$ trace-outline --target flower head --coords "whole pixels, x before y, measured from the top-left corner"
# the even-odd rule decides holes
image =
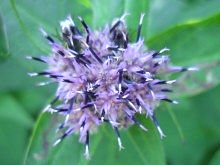
[[[94,132],[102,123],[109,123],[115,131],[119,146],[119,150],[123,148],[119,132],[119,128],[127,127],[131,125],[135,124],[145,131],[148,130],[135,118],[136,114],[144,114],[152,120],[160,134],[161,138],[165,136],[161,129],[154,113],[155,109],[161,101],[177,104],[177,102],[172,100],[167,97],[167,93],[171,92],[171,88],[175,80],[163,80],[159,79],[160,75],[169,73],[193,70],[195,68],[187,68],[172,66],[169,58],[166,54],[167,48],[162,49],[158,51],[149,51],[144,44],[144,40],[140,38],[142,23],[145,14],[141,14],[140,21],[138,27],[136,41],[130,42],[125,20],[125,15],[115,21],[111,26],[107,26],[100,31],[92,31],[81,17],[79,17],[85,32],[79,30],[70,16],[65,20],[60,23],[62,35],[62,42],[57,42],[42,29],[41,32],[48,41],[51,47],[51,56],[31,57],[26,58],[39,61],[49,65],[45,71],[37,73],[29,73],[30,76],[44,76],[52,79],[52,81],[40,83],[39,85],[46,85],[53,82],[58,84],[55,98],[45,109],[45,111],[57,113],[64,116],[64,120],[57,130],[64,130],[64,134],[53,144],[56,145],[66,137],[74,133],[79,133],[79,141],[85,144],[85,155],[89,158],[89,134]],[[58,105],[55,103],[59,101]]]

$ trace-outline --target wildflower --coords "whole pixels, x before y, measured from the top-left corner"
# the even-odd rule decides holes
[[[170,64],[170,60],[166,53],[169,49],[165,48],[158,51],[151,51],[146,48],[144,44],[144,40],[140,37],[144,15],[142,13],[138,27],[136,41],[132,43],[129,39],[125,21],[125,15],[115,21],[111,26],[107,26],[100,31],[93,31],[80,16],[79,18],[86,33],[82,33],[69,15],[66,20],[60,22],[63,42],[57,42],[41,28],[41,32],[51,46],[51,56],[29,57],[26,58],[45,63],[49,66],[45,71],[36,73],[29,73],[30,76],[44,76],[52,79],[51,81],[41,82],[39,86],[47,85],[51,83],[57,83],[58,87],[56,92],[56,96],[44,110],[53,113],[57,113],[64,116],[63,124],[62,122],[57,130],[65,133],[53,144],[56,145],[66,137],[74,133],[78,133],[80,142],[85,144],[85,156],[89,159],[89,135],[94,132],[101,124],[105,122],[110,124],[114,130],[117,138],[120,151],[123,147],[119,131],[119,128],[127,127],[134,124],[138,126],[145,131],[148,131],[142,123],[135,118],[136,114],[144,114],[152,120],[162,138],[165,136],[156,118],[154,111],[161,101],[177,104],[177,102],[167,97],[167,92],[172,92],[171,88],[175,80],[163,80],[159,79],[160,75],[169,73],[196,70],[196,68],[189,68],[173,66]]]

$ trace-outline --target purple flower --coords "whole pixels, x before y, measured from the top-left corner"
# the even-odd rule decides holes
[[[145,131],[148,130],[135,118],[136,114],[144,114],[152,120],[160,134],[161,138],[165,136],[160,127],[155,115],[154,111],[161,101],[177,104],[177,102],[172,100],[167,97],[167,92],[172,92],[171,88],[175,80],[163,80],[159,79],[160,75],[176,72],[181,72],[191,70],[196,70],[196,68],[188,68],[172,66],[169,58],[166,54],[169,49],[165,48],[158,51],[154,51],[148,50],[144,44],[144,40],[140,38],[142,23],[144,15],[142,13],[138,27],[136,41],[134,42],[129,42],[129,37],[125,22],[125,15],[118,19],[110,26],[106,26],[100,31],[92,31],[80,16],[79,18],[86,33],[83,33],[78,29],[70,16],[65,20],[60,23],[63,42],[57,42],[42,29],[40,30],[51,46],[51,56],[29,57],[26,58],[39,61],[49,65],[45,71],[37,73],[29,73],[30,76],[44,76],[52,79],[51,81],[38,84],[45,85],[52,83],[58,83],[55,99],[43,110],[53,113],[57,113],[64,116],[64,121],[57,129],[65,133],[53,144],[56,145],[66,137],[74,133],[79,134],[79,141],[85,144],[85,156],[89,158],[89,135],[97,130],[98,126],[105,122],[110,124],[116,133],[119,149],[123,148],[119,132],[119,128],[123,128],[135,124]]]

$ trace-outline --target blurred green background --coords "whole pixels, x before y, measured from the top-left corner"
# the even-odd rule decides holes
[[[130,164],[141,165],[145,164],[154,165],[168,164],[169,165],[201,164],[220,165],[220,159],[220,54],[220,0],[90,0],[0,0],[0,123],[0,164],[5,165],[33,164],[66,165],[75,164],[79,165],[84,164]],[[173,63],[185,66],[200,66],[200,71],[196,73],[177,75],[179,80],[175,87],[176,91],[173,96],[181,104],[175,105],[162,104],[156,111],[162,128],[168,137],[161,141],[156,130],[149,120],[141,117],[149,131],[145,133],[134,126],[122,132],[122,139],[126,150],[119,152],[116,139],[113,132],[109,126],[102,126],[99,132],[91,137],[91,161],[86,161],[83,156],[84,146],[78,143],[77,136],[71,136],[56,147],[51,146],[56,138],[55,129],[57,117],[53,117],[49,114],[40,114],[42,110],[53,96],[56,86],[38,87],[34,85],[43,79],[27,77],[27,72],[39,71],[45,66],[25,60],[26,55],[40,55],[49,53],[49,47],[39,32],[39,27],[43,27],[54,37],[59,36],[59,21],[64,19],[70,13],[76,20],[76,24],[80,25],[77,16],[83,17],[90,26],[97,29],[114,18],[120,16],[126,12],[131,13],[127,18],[129,31],[131,36],[135,35],[140,13],[146,13],[144,20],[142,35],[148,47],[152,49],[160,49],[166,47],[171,48],[170,55]]]

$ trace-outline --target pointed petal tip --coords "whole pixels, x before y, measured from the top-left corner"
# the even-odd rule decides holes
[[[47,81],[45,82],[40,82],[35,85],[38,86],[43,86],[48,85],[55,82],[51,81]]]
[[[30,56],[26,56],[25,58],[29,60],[34,59]]]
[[[50,103],[49,105],[48,105],[44,108],[42,112],[44,113],[49,111],[51,107]]]
[[[161,137],[159,138],[163,139],[167,136],[164,134],[163,134],[159,136]]]
[[[179,102],[174,100],[171,102],[174,104],[179,104]]]
[[[139,24],[140,26],[143,22],[143,19],[145,15],[145,13],[141,13]]]
[[[30,77],[37,76],[39,74],[34,72],[32,73],[27,73]]]
[[[81,22],[83,20],[81,16],[78,16],[78,18]]]
[[[44,37],[48,35],[42,26],[41,28],[40,26],[39,30],[42,34]]]
[[[87,160],[91,159],[90,158],[89,147],[90,146],[86,145],[84,155]]]
[[[130,15],[130,13],[126,12],[120,17],[120,21],[123,21],[124,20],[126,16]]]
[[[172,84],[176,82],[176,80],[171,80],[166,82],[168,83],[166,84]]]
[[[148,131],[148,129],[142,125],[140,125],[140,128],[146,132]]]
[[[199,68],[197,67],[191,67],[186,70],[190,71],[199,71]]]
[[[170,49],[169,49],[165,47],[165,48],[162,49],[158,52],[161,54],[167,51],[170,51]]]
[[[61,139],[59,139],[56,141],[55,142],[53,145],[53,147],[57,146],[61,141]]]
[[[125,149],[123,145],[122,146],[121,138],[119,136],[118,139],[119,151],[123,150],[124,149]]]

